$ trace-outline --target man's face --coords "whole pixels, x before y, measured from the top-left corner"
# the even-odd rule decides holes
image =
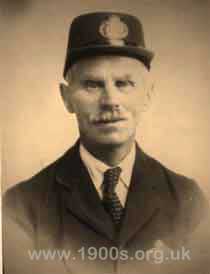
[[[136,128],[141,114],[145,108],[147,97],[147,91],[146,84],[147,72],[145,67],[136,59],[127,57],[111,56],[101,56],[82,60],[75,64],[69,72],[67,76],[68,85],[62,93],[65,103],[69,111],[75,113],[78,121],[79,128],[81,139],[84,143],[89,143],[99,145],[122,145],[131,142],[135,139]]]

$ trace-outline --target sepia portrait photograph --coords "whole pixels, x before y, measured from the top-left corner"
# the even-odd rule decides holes
[[[210,88],[210,0],[131,0],[102,1],[96,0],[77,1],[69,0],[1,0],[1,81],[3,85],[1,91],[1,158],[2,274],[210,274]]]

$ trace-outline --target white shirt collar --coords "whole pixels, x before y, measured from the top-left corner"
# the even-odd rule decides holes
[[[103,175],[106,170],[114,167],[111,167],[107,165],[98,159],[96,158],[80,143],[80,147],[79,150],[81,158],[86,167],[87,168],[91,178],[97,190],[97,191],[101,191],[101,187],[103,180]],[[129,153],[128,154],[121,162],[118,166],[121,167],[122,171],[120,177],[121,182],[127,187],[125,188],[129,188],[132,174],[133,167],[135,159],[136,149],[135,143],[134,143]]]

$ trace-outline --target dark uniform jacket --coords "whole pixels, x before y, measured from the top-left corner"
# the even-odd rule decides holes
[[[103,208],[101,201],[88,173],[79,155],[79,142],[74,146],[59,159],[29,180],[16,185],[7,192],[3,200],[3,258],[5,274],[111,274],[115,273],[122,274],[208,274],[203,261],[198,258],[198,251],[193,251],[192,247],[200,248],[198,244],[191,244],[193,232],[205,218],[206,211],[208,207],[203,195],[195,182],[190,179],[172,172],[156,160],[147,155],[137,146],[137,152],[131,182],[120,232],[116,233],[109,215]],[[184,256],[182,259],[174,256]]]

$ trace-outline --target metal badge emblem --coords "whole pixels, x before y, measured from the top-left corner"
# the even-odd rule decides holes
[[[103,21],[99,28],[99,31],[102,36],[108,39],[111,44],[122,45],[124,45],[124,43],[123,39],[127,37],[128,33],[128,28],[126,24],[120,19],[120,17],[114,15],[107,19],[108,20]]]

